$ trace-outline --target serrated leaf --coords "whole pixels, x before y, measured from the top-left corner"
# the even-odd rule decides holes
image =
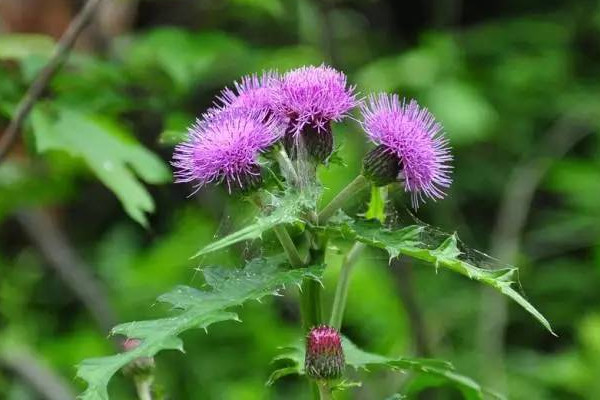
[[[312,189],[307,189],[302,192],[289,191],[282,198],[272,196],[270,204],[267,208],[271,212],[269,214],[261,215],[256,218],[255,222],[206,246],[197,252],[193,257],[197,257],[225,248],[242,241],[258,239],[262,236],[262,233],[280,224],[290,224],[300,221],[299,216],[302,212],[314,206],[315,202],[315,194]]]
[[[483,388],[470,378],[456,373],[451,363],[442,360],[417,358],[389,357],[366,352],[360,349],[348,339],[343,336],[342,343],[347,366],[357,369],[367,371],[371,368],[387,368],[393,370],[402,370],[411,371],[444,380],[460,389],[464,393],[472,398],[484,399],[486,395],[496,398],[504,398],[499,395]],[[304,375],[304,365],[305,349],[303,341],[291,347],[284,348],[284,353],[277,356],[275,360],[283,360],[292,364],[273,372],[266,384],[271,385],[278,379],[284,376],[294,374]]]
[[[402,254],[407,256],[433,264],[437,268],[442,267],[458,273],[490,286],[511,298],[537,319],[548,331],[555,335],[547,319],[519,293],[512,288],[517,268],[512,266],[496,269],[485,269],[477,266],[475,261],[469,259],[458,247],[458,240],[456,235],[442,234],[438,232],[428,237],[432,230],[426,226],[414,225],[395,230],[384,227],[376,221],[371,220],[367,221],[363,220],[355,221],[347,218],[343,219],[338,219],[328,228],[346,238],[362,242],[368,245],[386,250],[392,259]]]
[[[159,297],[159,301],[168,303],[181,312],[174,316],[161,319],[126,323],[117,326],[110,332],[141,340],[140,345],[131,351],[111,356],[85,360],[78,367],[77,376],[85,380],[88,384],[86,391],[80,396],[84,400],[108,400],[107,385],[112,376],[129,363],[140,357],[153,357],[158,351],[173,349],[183,351],[183,345],[179,335],[186,330],[200,328],[205,329],[213,323],[229,320],[238,320],[237,314],[227,310],[250,300],[259,300],[265,296],[274,294],[284,286],[300,284],[304,278],[320,279],[323,268],[319,266],[297,269],[288,269],[283,267],[283,260],[280,256],[266,259],[257,259],[250,261],[244,269],[230,269],[219,267],[210,267],[203,270],[210,290],[201,290],[183,286]]]
[[[39,152],[64,151],[75,157],[81,158],[100,180],[118,197],[127,213],[140,224],[147,225],[146,214],[154,211],[154,202],[150,195],[137,178],[153,184],[163,183],[170,180],[170,174],[164,163],[154,154],[128,136],[122,128],[107,120],[67,108],[47,109],[43,104],[36,106],[32,113],[32,124],[36,142],[36,147]]]

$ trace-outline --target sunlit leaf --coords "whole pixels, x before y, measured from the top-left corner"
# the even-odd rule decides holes
[[[299,285],[305,277],[319,280],[323,267],[316,266],[299,269],[286,269],[281,257],[266,259],[256,259],[249,262],[244,269],[234,269],[218,267],[211,267],[204,269],[205,280],[209,288],[201,290],[184,286],[178,287],[174,290],[159,297],[159,301],[171,304],[174,309],[180,310],[179,314],[161,319],[126,323],[113,328],[112,333],[142,340],[140,345],[131,351],[111,356],[85,360],[78,367],[77,375],[88,383],[87,390],[80,396],[84,400],[108,400],[107,386],[111,377],[130,362],[140,357],[151,357],[160,351],[174,349],[183,351],[183,343],[179,336],[182,332],[192,329],[206,329],[213,323],[230,320],[239,320],[237,314],[228,310],[250,300],[259,300],[265,296],[276,295],[284,286]]]
[[[130,216],[142,225],[146,225],[146,213],[154,212],[154,203],[151,197],[137,177],[149,183],[157,184],[167,182],[171,177],[164,163],[155,155],[128,136],[124,130],[110,121],[95,116],[64,108],[50,110],[41,105],[36,107],[32,113],[32,123],[38,152],[63,151],[75,157],[81,158],[100,180],[115,193]]]

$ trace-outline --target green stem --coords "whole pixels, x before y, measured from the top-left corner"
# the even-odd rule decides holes
[[[297,248],[291,238],[284,225],[278,225],[272,228],[282,246],[291,265],[296,268],[301,267],[303,263],[302,259],[299,253]]]
[[[306,333],[312,328],[320,324],[322,320],[321,297],[321,283],[310,278],[306,278],[302,283],[301,288],[301,302],[302,324],[304,332]]]
[[[318,385],[320,400],[333,400],[332,396],[331,391],[326,382],[320,382],[316,384]]]
[[[283,175],[291,181],[292,186],[297,186],[299,183],[299,178],[295,168],[287,153],[282,146],[276,154],[277,163],[278,162],[282,171]]]
[[[302,283],[301,300],[302,327],[305,334],[313,327],[322,323],[321,292],[322,290],[321,283],[313,279],[305,278]],[[310,235],[310,244],[309,255],[311,265],[320,265],[324,264],[325,254],[327,246],[327,236],[311,230]],[[316,382],[309,380],[313,399],[318,400],[320,397]]]
[[[134,379],[137,395],[139,400],[152,400],[152,392],[151,387],[152,389],[153,378],[150,376],[143,376],[141,377],[135,377]]]
[[[336,211],[342,207],[344,203],[353,197],[358,193],[369,186],[369,182],[363,175],[359,175],[341,191],[337,195],[333,200],[322,209],[318,216],[319,223],[322,224],[328,220]]]
[[[291,265],[296,268],[300,267],[304,264],[298,250],[286,229],[284,225],[278,225],[272,228],[282,246]],[[253,194],[255,195],[249,197],[249,199],[259,210],[263,208],[263,202],[258,194]]]
[[[338,330],[341,328],[348,292],[351,272],[354,266],[365,246],[363,243],[355,242],[353,246],[344,258],[341,267],[340,276],[339,276],[337,285],[329,324]]]
[[[305,278],[302,284],[301,305],[304,333],[308,332],[311,328],[322,323],[321,295],[322,287],[320,282],[310,278]],[[309,252],[310,261],[311,265],[320,265],[324,264],[325,258],[325,253],[327,246],[327,236],[313,231],[311,234],[311,242]]]

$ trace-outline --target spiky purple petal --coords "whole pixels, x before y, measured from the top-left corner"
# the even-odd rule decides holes
[[[405,190],[411,192],[412,204],[416,209],[420,201],[424,201],[424,196],[434,199],[442,199],[445,195],[444,190],[449,187],[451,183],[450,172],[452,168],[449,163],[452,159],[448,140],[444,135],[442,127],[428,110],[419,106],[415,100],[411,100],[408,104],[396,95],[382,94],[369,96],[367,102],[361,106],[363,118],[362,125],[369,138],[377,145],[382,145],[397,156],[399,160],[404,181]]]
[[[196,122],[188,131],[189,135],[186,141],[176,146],[172,164],[176,169],[175,174],[176,182],[193,182],[198,189],[208,183],[226,181],[230,193],[233,187],[244,188],[247,182],[254,181],[253,177],[260,174],[258,155],[266,150],[282,136],[284,128],[280,120],[268,115],[268,111],[251,111],[241,108],[227,108],[218,113],[205,115],[203,119]]]
[[[219,95],[215,104],[215,108],[211,109],[212,113],[228,108],[242,108],[251,111],[267,111],[271,110],[277,89],[281,79],[278,73],[274,71],[264,71],[261,75],[253,74],[242,77],[240,81],[236,81],[233,88],[225,88]]]
[[[305,66],[290,71],[283,75],[280,84],[275,92],[273,106],[275,111],[281,118],[289,120],[293,134],[298,135],[307,124],[320,131],[326,127],[330,121],[339,121],[354,107],[358,104],[354,86],[348,86],[345,74],[325,65],[319,66]]]

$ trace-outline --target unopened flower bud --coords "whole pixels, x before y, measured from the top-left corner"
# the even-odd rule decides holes
[[[391,151],[385,146],[380,145],[368,152],[363,161],[363,175],[371,181],[376,186],[384,186],[398,180],[398,177],[401,171],[401,162],[395,153]]]
[[[326,325],[322,325],[311,329],[306,338],[305,369],[307,376],[313,379],[322,380],[333,380],[341,377],[344,371],[345,363],[340,334],[335,328]]]
[[[297,135],[290,131],[285,134],[283,142],[286,150],[292,159],[296,159],[302,156],[302,152],[306,152],[306,157],[319,163],[325,162],[329,157],[333,151],[333,136],[329,122],[325,126],[318,129],[310,125],[305,125]]]
[[[123,372],[127,375],[133,376],[148,375],[152,374],[155,364],[153,357],[139,357],[128,364],[128,365],[124,367]],[[128,338],[121,344],[125,352],[131,351],[138,347],[142,342],[138,339],[132,338]]]

